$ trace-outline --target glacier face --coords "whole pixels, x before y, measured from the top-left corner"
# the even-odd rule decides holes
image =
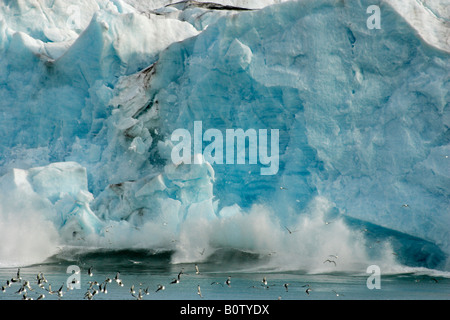
[[[97,1],[79,5],[67,0],[52,5],[42,0],[39,8],[24,0],[17,6],[5,1],[1,6],[0,35],[1,67],[0,141],[1,230],[17,226],[29,215],[43,226],[30,233],[42,240],[34,260],[54,253],[54,243],[118,248],[131,247],[175,250],[174,262],[203,259],[199,251],[227,247],[264,253],[277,252],[272,265],[321,271],[323,258],[332,251],[347,259],[339,268],[350,269],[371,259],[368,241],[386,240],[381,257],[391,263],[390,250],[400,250],[403,263],[432,267],[445,267],[445,260],[450,251],[450,169],[449,127],[450,123],[450,57],[445,45],[433,39],[450,35],[439,15],[425,15],[432,33],[405,14],[412,2],[400,9],[385,2],[380,5],[381,29],[367,28],[369,2],[291,1],[253,10],[212,9],[194,2],[149,4],[137,1]],[[171,162],[171,133],[179,127],[193,132],[194,121],[202,121],[203,129],[279,129],[279,170],[276,175],[261,176],[259,165],[208,164],[199,154],[199,165],[176,165]],[[11,231],[4,240],[16,244],[19,258],[4,248],[0,250],[0,263],[15,262],[32,249],[15,239]],[[257,3],[233,1],[221,4],[254,8]],[[374,227],[370,237],[360,231],[365,222]],[[287,236],[285,226],[301,231]]]

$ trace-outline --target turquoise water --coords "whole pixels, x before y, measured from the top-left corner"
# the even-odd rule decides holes
[[[196,274],[195,263],[177,264],[170,263],[171,252],[157,254],[146,251],[95,251],[78,255],[72,260],[56,256],[41,264],[20,267],[20,282],[11,283],[0,295],[0,300],[24,300],[24,292],[18,292],[28,279],[30,288],[26,287],[26,297],[35,300],[41,295],[45,295],[44,300],[87,300],[86,292],[97,293],[93,295],[92,300],[136,300],[141,289],[141,300],[273,300],[450,300],[450,280],[448,273],[424,269],[413,269],[409,272],[385,275],[381,273],[379,279],[380,288],[368,289],[367,282],[370,274],[339,273],[313,274],[304,272],[300,270],[285,272],[262,271],[257,266],[264,262],[259,257],[240,252],[228,252],[220,260],[197,263],[200,273]],[[0,269],[0,284],[5,285],[11,278],[17,278],[18,267]],[[75,277],[79,282],[79,287],[71,290],[67,288],[68,277]],[[106,285],[107,293],[100,291],[99,284],[103,283],[108,277],[113,281]],[[39,287],[37,277],[41,272],[47,281],[43,283],[43,287]],[[114,279],[118,273],[124,286],[120,286]],[[69,273],[75,266],[81,270],[78,274]],[[170,283],[180,275],[179,283]],[[159,285],[164,285],[164,290],[157,290]],[[56,293],[62,287],[62,296]],[[92,275],[87,273],[92,266]],[[225,284],[230,276],[230,285]],[[49,292],[49,283],[54,294]],[[197,293],[200,286],[201,296]],[[262,283],[265,277],[267,284]],[[130,290],[133,286],[134,294]]]

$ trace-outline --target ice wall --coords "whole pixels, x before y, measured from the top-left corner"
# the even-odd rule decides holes
[[[432,267],[441,266],[450,252],[449,107],[449,58],[445,40],[449,33],[441,6],[425,6],[436,10],[415,10],[411,1],[402,10],[387,3],[380,3],[381,29],[367,28],[369,2],[291,1],[261,8],[247,1],[221,4],[258,10],[212,9],[193,2],[149,4],[136,1],[98,1],[78,6],[69,1],[52,4],[40,0],[37,7],[25,1],[19,6],[5,1],[0,7],[0,71],[0,170],[3,190],[19,190],[27,207],[39,208],[35,216],[50,223],[56,237],[44,241],[47,245],[68,243],[112,247],[154,247],[176,250],[175,261],[195,260],[202,249],[230,247],[264,253],[277,251],[281,266],[294,254],[300,258],[293,263],[299,265],[305,255],[319,271],[323,256],[336,251],[344,252],[349,267],[369,256],[361,230],[366,222],[376,227],[370,241],[398,239],[392,243],[403,255],[401,262]],[[202,164],[182,167],[171,163],[171,133],[179,127],[193,132],[194,121],[202,121],[203,130],[212,129],[279,129],[279,169],[276,175],[261,176],[261,165]],[[317,238],[303,238],[299,233],[287,239],[285,226],[316,234]],[[8,218],[14,210],[6,199],[1,215]],[[418,15],[405,14],[407,7]],[[76,20],[77,7],[83,18]]]
[[[168,134],[178,127],[191,128],[193,120],[202,120],[204,128],[280,128],[280,174],[273,177],[261,177],[250,167],[214,166],[217,178],[215,188],[219,194],[228,194],[220,200],[224,203],[250,204],[259,199],[273,199],[282,218],[302,207],[318,194],[332,200],[345,214],[426,239],[448,249],[449,195],[448,129],[449,113],[449,58],[447,53],[435,49],[419,38],[413,28],[388,5],[382,6],[382,28],[370,30],[366,24],[368,3],[355,6],[325,2],[292,2],[254,12],[242,13],[232,19],[225,18],[209,27],[196,38],[170,47],[150,82],[151,104],[158,103],[162,132]]]

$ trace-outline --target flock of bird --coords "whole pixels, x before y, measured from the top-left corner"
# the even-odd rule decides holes
[[[36,282],[40,292],[35,300],[40,300],[46,298],[45,294],[55,295],[60,299],[69,291],[74,289],[79,284],[77,278],[73,278],[72,282],[63,283],[58,290],[54,291],[41,271],[36,275]],[[114,278],[108,277],[101,282],[93,281],[88,281],[87,284],[89,285],[84,295],[84,299],[91,300],[96,296],[100,294],[108,294],[107,288],[111,283],[115,283],[118,287],[123,287],[124,283],[120,278],[120,272],[117,272]],[[5,282],[1,289],[3,293],[14,284],[18,284],[19,288],[15,293],[22,296],[22,300],[34,300],[28,293],[36,290],[31,287],[30,281],[22,279],[19,268],[16,276]],[[135,285],[131,285],[129,292],[134,299],[142,300],[145,295],[149,295],[151,291],[149,287],[136,289]],[[228,276],[224,282],[213,281],[210,285],[218,285],[231,287],[231,276]],[[268,289],[276,284],[269,285],[265,276],[259,286],[254,285],[250,288],[259,288]],[[174,279],[168,284],[172,285],[180,283],[183,274],[185,274],[183,268]],[[328,263],[336,266],[337,255],[329,255],[323,263]],[[300,286],[305,289],[305,294],[309,296],[313,288],[308,284]],[[166,289],[165,285],[158,284],[154,292],[157,293]],[[199,297],[204,298],[199,283],[197,286],[197,293]],[[87,270],[87,274],[90,278],[93,277],[93,268],[91,267]],[[292,230],[285,226],[289,234],[295,233],[300,230]],[[199,267],[195,263],[195,274],[200,274]],[[286,292],[288,292],[289,283],[284,283],[283,286]],[[337,296],[341,295],[335,292]],[[80,273],[78,271],[74,273]]]
[[[6,282],[1,288],[2,292],[9,290],[13,290],[14,294],[21,295],[23,300],[35,300],[28,293],[34,292],[36,301],[46,298],[46,294],[55,295],[58,299],[62,299],[66,293],[74,289],[78,283],[78,280],[74,280],[65,282],[60,286],[58,290],[53,290],[51,285],[41,271],[36,276],[36,281],[32,288],[32,282],[23,278],[21,274],[21,269],[19,268],[16,275]],[[120,272],[117,272],[115,277],[105,278],[102,282],[92,281],[87,282],[88,286],[83,298],[91,301],[96,295],[108,293],[108,286],[112,283],[120,287],[124,287],[124,284],[120,277]],[[149,295],[152,291],[149,287],[143,288],[144,287],[137,288],[132,284],[129,291],[130,295],[137,300],[142,300],[144,296]],[[251,286],[251,288],[258,288],[267,289],[278,284],[268,284],[267,278],[264,276],[260,284]],[[223,287],[231,287],[231,276],[229,276],[222,282],[213,281],[210,285],[219,285]],[[183,275],[185,275],[183,268],[174,279],[168,284],[173,285],[180,283]],[[309,284],[301,285],[302,288],[305,288],[305,294],[309,296],[313,289]],[[166,289],[165,285],[158,284],[154,293],[157,293]],[[201,290],[200,283],[197,286],[197,294],[200,298],[204,298]],[[89,267],[87,274],[89,278],[93,277],[93,268]],[[200,274],[199,267],[195,263],[195,274]],[[286,292],[288,292],[289,283],[284,283],[283,286]],[[281,299],[280,295],[277,299]],[[335,292],[337,296],[340,295]]]
[[[34,300],[27,294],[34,291],[38,295],[36,300],[41,300],[45,298],[47,293],[51,295],[56,295],[60,300],[65,293],[76,288],[80,288],[80,284],[78,278],[74,277],[72,282],[65,282],[60,286],[58,290],[54,291],[41,271],[36,275],[36,283],[39,289],[40,293],[33,289],[29,280],[22,279],[19,267],[16,276],[6,281],[6,284],[1,287],[2,292],[5,292],[15,284],[19,284],[19,289],[13,293],[21,295],[23,300]],[[120,278],[120,272],[117,272],[114,278],[108,277],[101,282],[93,281],[88,281],[87,284],[89,285],[84,295],[84,299],[91,300],[96,296],[100,294],[107,294],[109,284],[116,283],[119,287],[123,287],[124,283]],[[139,288],[136,293],[135,285],[131,285],[130,289],[130,293],[132,297],[138,300],[142,300],[145,295],[149,295],[151,291],[149,287],[145,288]],[[266,276],[264,277],[260,286],[250,286],[253,288],[263,288],[267,289],[275,284],[268,285]],[[223,283],[215,281],[210,285],[218,285],[231,287],[231,275]],[[183,268],[174,279],[169,283],[171,285],[180,283],[181,278],[184,273]],[[330,255],[323,263],[329,263],[336,266],[337,255]],[[155,293],[165,290],[165,286],[159,283],[156,288]],[[307,295],[313,290],[309,284],[303,286]],[[199,283],[197,286],[197,294],[203,299],[203,295]],[[93,267],[89,267],[87,271],[88,277],[93,277]],[[200,274],[199,267],[195,263],[195,274]],[[288,292],[289,283],[284,283],[285,292]],[[291,230],[285,226],[285,227],[290,234],[299,230]],[[79,270],[74,273],[79,273]]]

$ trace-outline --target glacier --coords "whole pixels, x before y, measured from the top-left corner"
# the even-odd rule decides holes
[[[330,270],[322,261],[330,254],[339,254],[338,270],[364,272],[368,264],[381,264],[386,269],[401,265],[450,270],[450,240],[450,38],[449,15],[445,1],[384,1],[380,3],[381,29],[367,28],[369,1],[222,1],[218,2],[111,0],[81,1],[4,1],[0,6],[0,226],[0,266],[35,263],[59,252],[63,246],[118,249],[131,248],[173,251],[173,262],[202,261],[219,248],[232,248],[271,257],[267,265],[275,269],[303,269],[314,273]],[[279,129],[279,169],[276,175],[260,175],[260,164],[233,165],[209,163],[201,153],[193,154],[197,164],[175,164],[171,162],[172,132],[180,128],[193,132],[195,121],[202,121],[204,129]]]

